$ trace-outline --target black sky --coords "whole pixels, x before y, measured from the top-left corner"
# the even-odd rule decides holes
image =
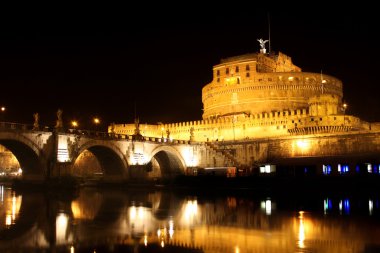
[[[246,8],[242,5],[231,8],[220,3],[218,8],[199,9],[186,6],[174,6],[175,11],[157,7],[143,8],[98,7],[95,11],[65,11],[61,9],[8,16],[1,21],[0,48],[0,104],[7,106],[7,111],[1,115],[2,120],[33,124],[33,113],[39,112],[41,125],[54,126],[57,108],[62,108],[65,122],[76,118],[83,128],[91,128],[91,118],[96,115],[103,119],[103,128],[111,122],[125,123],[133,121],[135,109],[142,123],[177,122],[202,119],[201,89],[212,79],[212,66],[219,63],[221,58],[259,51],[257,38],[268,38],[268,12],[271,20],[271,40],[272,50],[282,52],[292,57],[294,63],[306,71],[329,74],[342,80],[344,87],[344,101],[349,104],[348,112],[370,121],[380,121],[379,74],[378,23],[374,12],[352,8],[348,10],[322,8],[294,10],[263,8]]]

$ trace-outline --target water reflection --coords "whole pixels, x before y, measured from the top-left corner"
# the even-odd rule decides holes
[[[191,196],[159,191],[125,191],[98,189],[83,189],[75,195],[59,196],[42,193],[20,193],[8,188],[0,186],[1,201],[0,206],[0,251],[43,252],[54,250],[60,252],[157,252],[160,248],[160,252],[208,252],[234,253],[253,252],[365,252],[380,249],[379,240],[380,233],[379,218],[379,198],[375,196],[337,196],[306,198],[287,198],[272,196],[261,197],[225,195],[207,197],[200,194]]]

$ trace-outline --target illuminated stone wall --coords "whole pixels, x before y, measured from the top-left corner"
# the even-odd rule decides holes
[[[140,125],[141,134],[146,137],[165,138],[170,138],[178,140],[190,140],[191,128],[193,131],[194,141],[203,141],[243,140],[259,138],[278,137],[289,135],[293,133],[302,131],[318,133],[323,132],[337,132],[351,130],[364,130],[369,129],[369,123],[361,121],[359,118],[348,115],[326,115],[326,111],[333,110],[329,105],[325,108],[318,104],[320,113],[315,114],[315,116],[310,116],[307,109],[266,113],[262,113],[254,115],[239,115],[232,118],[226,117],[215,119],[176,123],[157,125],[152,125],[144,124]],[[134,124],[119,124],[115,126],[114,131],[119,134],[133,135],[135,126]]]
[[[354,162],[380,162],[380,132],[345,132],[329,134],[320,134],[298,135],[285,137],[281,137],[274,139],[257,139],[249,141],[231,142],[218,142],[212,143],[219,149],[235,150],[235,158],[239,163],[250,166],[264,163],[285,164],[296,164],[294,159],[298,158],[302,158],[303,165],[306,165],[309,158],[311,164],[316,165],[315,162],[332,161],[335,163]]]
[[[204,107],[203,119],[206,119],[229,116],[240,113],[253,114],[267,112],[300,109],[307,107],[309,98],[321,94],[332,94],[338,96],[339,102],[342,97],[342,85],[341,81],[331,76],[325,75],[322,77],[320,73],[303,73],[300,68],[296,66],[292,63],[291,58],[281,53],[277,55],[269,56],[262,54],[251,54],[225,59],[220,64],[213,67],[213,78],[212,82],[205,86],[202,91],[202,100]]]
[[[7,149],[3,146],[0,145],[0,171],[7,170],[5,171],[11,170],[15,170],[19,168],[21,168],[17,159],[12,153],[12,152]]]

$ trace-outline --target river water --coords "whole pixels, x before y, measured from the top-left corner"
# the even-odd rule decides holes
[[[42,190],[27,190],[17,191],[7,186],[0,185],[0,252],[92,252],[209,252],[232,253],[257,252],[361,252],[380,252],[380,202],[377,194],[356,195],[334,194],[316,194],[312,195],[280,194],[269,196],[254,192],[209,193],[205,190],[196,192],[178,192],[170,190],[83,188],[75,192],[54,192]]]

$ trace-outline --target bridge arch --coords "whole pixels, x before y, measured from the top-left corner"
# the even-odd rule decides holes
[[[37,180],[41,181],[47,178],[47,160],[45,154],[39,148],[35,142],[24,135],[20,133],[14,132],[0,132],[0,144],[10,150],[17,159],[23,171],[23,176],[22,174],[24,180]]]
[[[81,154],[86,150],[90,151],[97,159],[99,163],[103,173],[103,180],[118,181],[129,178],[126,169],[128,166],[127,160],[122,151],[116,146],[108,142],[96,140],[91,140],[82,145],[79,149],[75,157],[73,157],[74,164],[80,154]]]
[[[186,165],[185,161],[180,153],[174,148],[170,146],[159,146],[153,150],[151,154],[152,159],[156,160],[160,167],[161,175],[161,177],[173,177],[177,175],[183,174],[185,173]]]

